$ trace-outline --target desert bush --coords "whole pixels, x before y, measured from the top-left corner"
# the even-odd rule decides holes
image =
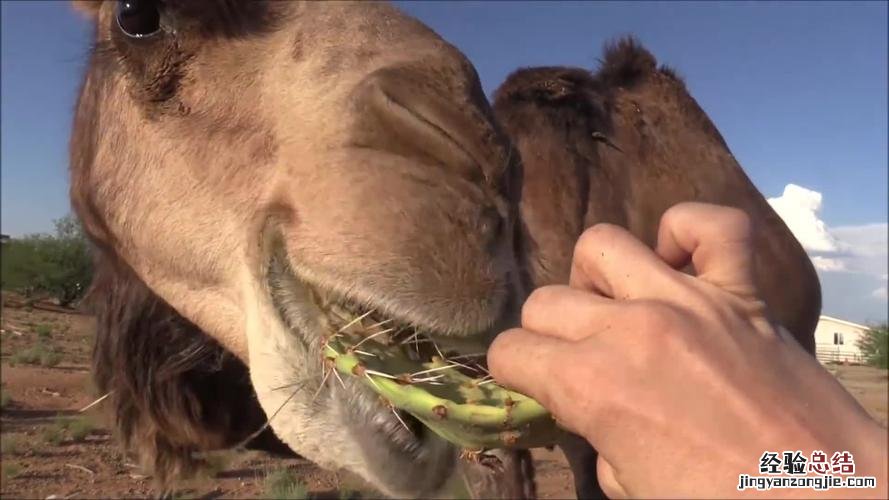
[[[94,431],[95,427],[91,420],[87,417],[81,417],[68,423],[67,429],[71,437],[75,441],[82,441]]]
[[[40,354],[39,360],[39,364],[44,367],[55,367],[60,363],[62,359],[62,354],[54,350],[48,350]]]
[[[36,234],[10,240],[3,244],[0,262],[0,286],[5,289],[18,291],[30,299],[39,293],[45,293],[55,298],[63,306],[68,306],[81,297],[89,283],[92,273],[92,263],[88,242],[78,221],[70,215],[55,222],[56,230],[55,235]]]
[[[21,466],[16,463],[3,461],[2,466],[2,475],[5,480],[14,478],[18,476],[21,472]]]
[[[12,239],[0,246],[0,285],[3,289],[19,291],[27,298],[31,298],[39,288],[40,276],[46,272],[46,263],[43,262],[39,250],[41,236],[34,235],[21,238]]]
[[[8,406],[11,401],[11,396],[8,392],[4,390],[0,390],[0,409],[4,409]]]
[[[266,477],[264,491],[266,498],[273,499],[305,499],[308,495],[308,489],[305,484],[298,480],[292,471],[285,469],[281,469],[271,473]]]
[[[37,345],[17,352],[10,356],[10,361],[12,365],[23,364],[36,364],[39,362],[39,358],[42,346]]]
[[[46,367],[53,367],[58,365],[62,359],[62,355],[53,348],[41,342],[14,354],[10,358],[10,362],[14,364],[35,364]]]
[[[0,452],[4,455],[9,455],[18,454],[21,450],[21,442],[17,436],[9,434],[5,434],[7,435],[0,436]]]
[[[39,324],[34,327],[34,330],[39,338],[45,340],[50,338],[52,334],[52,326],[45,324]]]
[[[41,436],[46,443],[56,446],[62,443],[65,438],[65,430],[67,426],[67,422],[58,419],[55,423],[47,427],[44,427],[41,431]]]
[[[885,369],[889,368],[889,324],[883,323],[871,327],[858,339],[857,345],[869,365]]]

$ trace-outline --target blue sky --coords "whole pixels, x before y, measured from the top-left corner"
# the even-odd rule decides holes
[[[829,231],[841,227],[839,235],[859,234],[842,229],[877,223],[877,241],[887,221],[887,8],[886,2],[690,3],[604,2],[397,2],[405,10],[421,20],[463,51],[475,65],[489,95],[509,72],[520,66],[565,64],[595,68],[602,44],[611,37],[632,32],[662,61],[676,67],[685,78],[692,93],[713,120],[750,177],[767,197],[779,197],[790,183],[822,195],[813,216]],[[68,2],[2,1],[2,163],[0,195],[3,233],[15,235],[52,229],[51,221],[67,213],[67,143],[73,105],[89,42],[89,25],[71,11]],[[885,318],[885,299],[867,306],[865,311],[851,301],[834,312],[860,320]],[[867,270],[877,298],[885,266]],[[837,282],[835,302],[849,295],[848,271]],[[846,242],[833,258],[847,258],[856,242]],[[821,274],[829,283],[842,273],[836,270]]]

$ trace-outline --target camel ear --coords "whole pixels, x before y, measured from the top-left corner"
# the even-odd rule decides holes
[[[103,2],[99,0],[71,0],[72,7],[75,11],[84,16],[92,19],[96,18]]]

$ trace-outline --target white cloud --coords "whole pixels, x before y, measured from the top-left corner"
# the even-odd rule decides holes
[[[834,272],[847,270],[843,261],[836,259],[819,256],[809,256],[816,269],[823,271],[830,271]]]
[[[861,322],[865,319],[885,320],[887,301],[887,270],[889,259],[889,224],[879,223],[850,226],[830,227],[820,219],[822,193],[789,183],[781,196],[767,199],[771,206],[785,222],[807,252],[819,273],[823,291],[825,313]]]
[[[826,252],[839,250],[838,243],[828,230],[826,224],[818,217],[822,204],[822,194],[794,184],[787,184],[782,195],[775,198],[769,198],[768,202],[784,221],[798,240],[807,251]]]

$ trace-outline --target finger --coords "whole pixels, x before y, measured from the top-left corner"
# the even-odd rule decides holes
[[[553,366],[558,366],[565,353],[570,351],[570,344],[560,339],[537,334],[523,329],[511,329],[498,335],[488,350],[487,359],[489,371],[497,382],[535,399],[550,410],[553,399],[552,387],[555,385],[547,382],[552,379]]]
[[[656,249],[657,254],[671,266],[678,267],[691,262],[699,278],[734,293],[750,294],[755,292],[753,277],[752,231],[749,217],[739,209],[701,203],[688,202],[676,205],[667,210],[661,218]]]
[[[626,230],[618,226],[610,224],[599,224],[588,229],[582,234],[575,247],[569,284],[573,287],[596,292],[606,296],[621,300],[653,297],[667,289],[668,280],[675,271],[664,263],[654,252]]]
[[[563,285],[553,285],[535,289],[524,303],[522,309],[522,327],[533,332],[572,341],[579,340],[609,330],[614,316],[620,306],[614,301],[584,290]]]
[[[629,498],[629,495],[624,487],[618,481],[616,472],[613,466],[600,454],[598,457],[596,469],[600,486],[607,497],[612,499],[621,498]]]

